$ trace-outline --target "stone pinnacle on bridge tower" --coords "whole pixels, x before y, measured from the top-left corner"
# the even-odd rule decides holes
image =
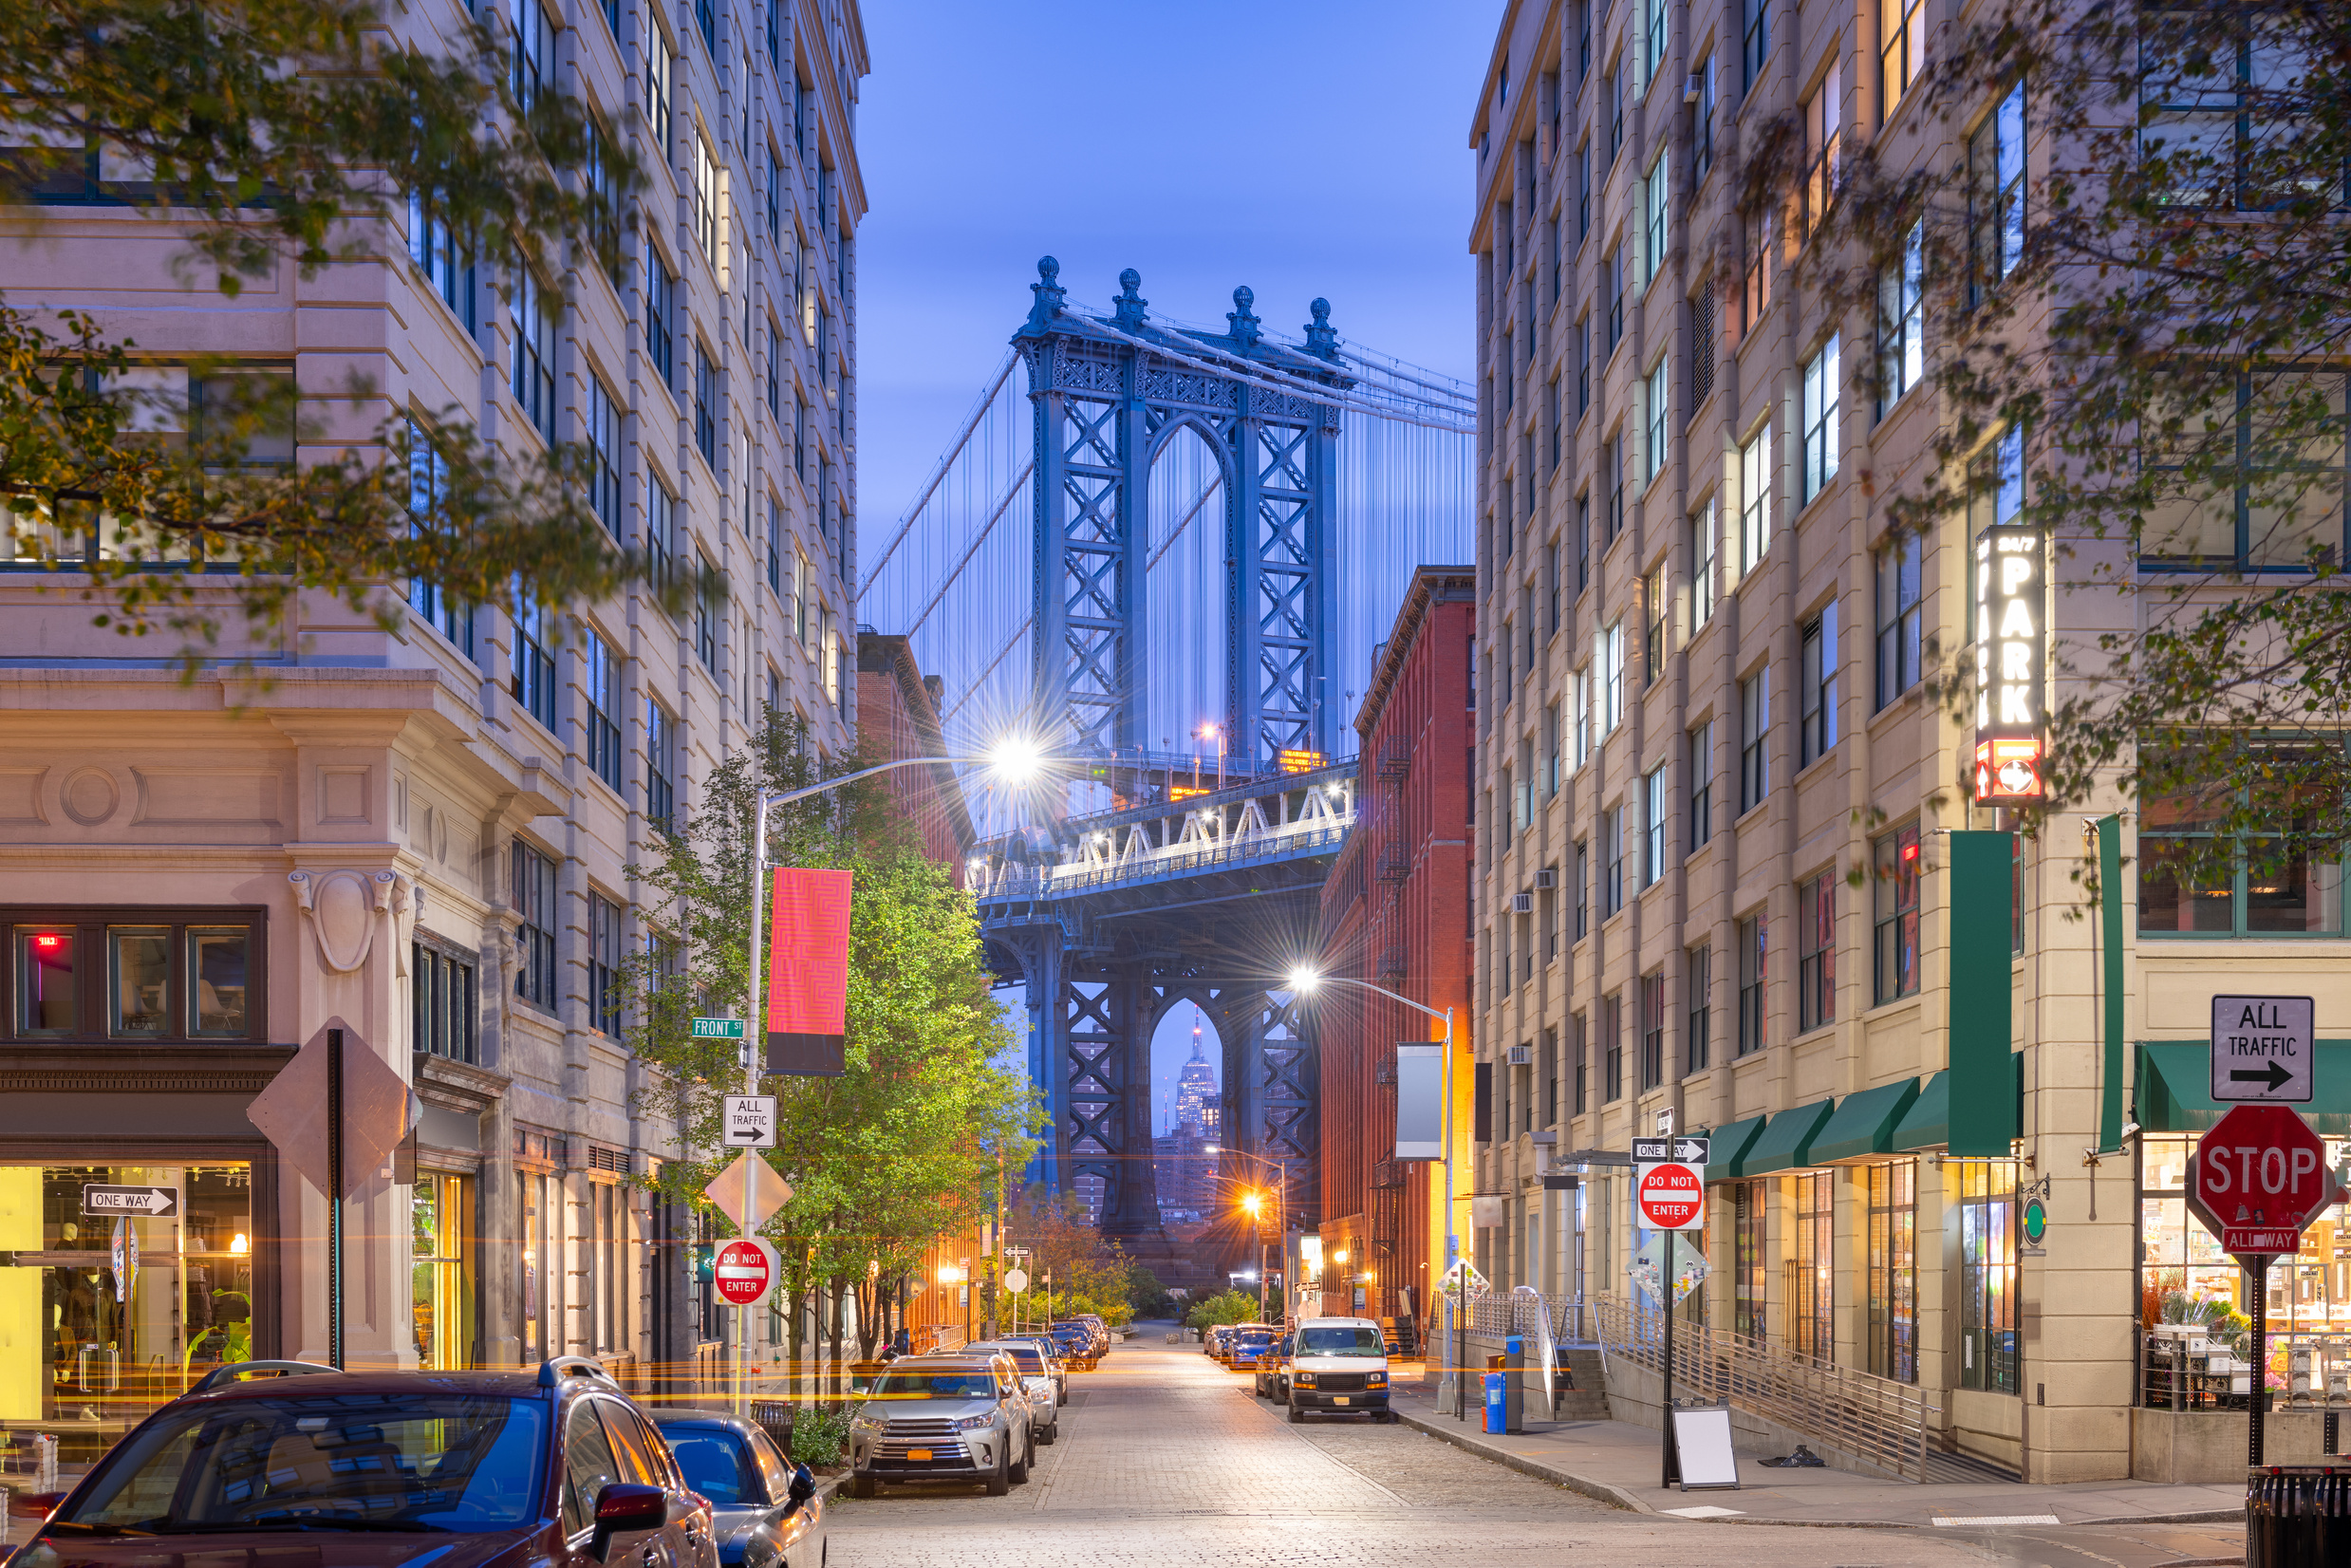
[[[1056,258],[1049,254],[1039,258],[1037,265],[1040,281],[1030,286],[1034,295],[1033,306],[1024,329],[1031,331],[1046,331],[1066,302],[1066,291],[1056,284],[1059,266]]]
[[[1230,326],[1229,335],[1245,351],[1255,346],[1261,337],[1261,321],[1253,311],[1254,292],[1248,286],[1235,288],[1232,297],[1237,308],[1226,315]]]
[[[1337,360],[1338,336],[1329,324],[1331,307],[1328,299],[1317,297],[1310,306],[1313,321],[1305,329],[1307,352],[1334,362]]]
[[[1129,267],[1118,275],[1122,292],[1114,302],[1116,326],[1122,330],[1136,331],[1148,322],[1147,300],[1139,295],[1140,275],[1137,270]]]

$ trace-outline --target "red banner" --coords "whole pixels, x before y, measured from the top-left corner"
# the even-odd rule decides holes
[[[766,1072],[774,1074],[840,1076],[845,1071],[845,1022],[852,873],[846,870],[778,868],[774,871],[767,985]]]

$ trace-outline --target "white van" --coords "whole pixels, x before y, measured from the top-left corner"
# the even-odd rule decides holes
[[[1339,1413],[1369,1413],[1376,1421],[1390,1420],[1389,1368],[1380,1323],[1368,1317],[1310,1317],[1299,1322],[1293,1335],[1286,1376],[1290,1422],[1302,1423],[1309,1409]]]

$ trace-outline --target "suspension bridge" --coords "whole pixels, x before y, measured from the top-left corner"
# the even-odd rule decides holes
[[[1030,1072],[1053,1120],[1035,1178],[1083,1197],[1107,1233],[1140,1241],[1160,1227],[1152,1161],[1150,1041],[1167,1008],[1192,1000],[1218,1030],[1227,1147],[1282,1168],[1294,1214],[1313,1214],[1315,1084],[1311,1052],[1279,982],[1291,961],[1315,952],[1319,887],[1356,816],[1353,708],[1416,563],[1465,558],[1473,542],[1475,392],[1467,383],[1342,340],[1318,298],[1298,336],[1268,330],[1242,287],[1222,330],[1152,313],[1130,269],[1108,310],[1073,303],[1048,256],[1008,352],[867,571],[857,605],[861,625],[908,635],[919,664],[941,679],[949,748],[972,756],[1007,731],[1024,731],[1074,764],[1049,793],[982,801],[982,840],[968,869],[991,965],[1027,998]]]

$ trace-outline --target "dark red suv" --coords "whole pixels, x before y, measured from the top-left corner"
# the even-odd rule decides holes
[[[655,1428],[592,1360],[563,1357],[530,1372],[345,1372],[290,1362],[225,1367],[134,1428],[67,1495],[14,1499],[49,1514],[8,1568],[149,1568],[161,1559],[313,1568],[718,1568],[711,1504],[691,1490]],[[288,1374],[239,1382],[234,1374],[267,1370]]]

